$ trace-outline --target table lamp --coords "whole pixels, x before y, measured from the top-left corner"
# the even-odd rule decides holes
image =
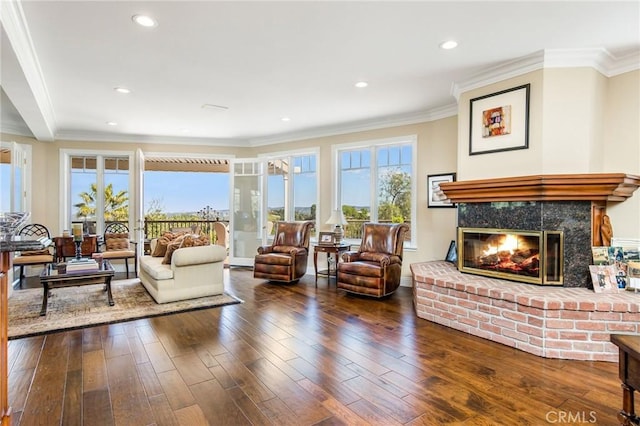
[[[344,235],[344,231],[341,225],[345,225],[348,223],[345,218],[343,212],[340,210],[333,210],[329,219],[324,223],[331,225],[335,225],[334,232],[335,243],[339,245]]]

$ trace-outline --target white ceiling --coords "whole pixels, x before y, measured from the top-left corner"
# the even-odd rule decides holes
[[[247,146],[357,129],[419,121],[456,114],[456,93],[514,61],[531,55],[544,66],[584,63],[584,55],[605,75],[640,68],[640,1],[483,2],[383,1],[376,2],[310,1],[289,2],[151,1],[2,1],[1,131],[31,135],[40,140],[75,139],[85,140],[186,141],[215,145],[232,144]],[[133,23],[131,16],[142,13],[151,15],[160,23],[154,28],[143,28]],[[454,38],[460,46],[448,52],[439,48],[438,44]],[[112,89],[123,85],[133,92],[123,96]],[[223,106],[229,109],[202,109],[203,103]],[[361,79],[370,84],[362,90],[353,86]],[[115,120],[117,127],[105,124]]]

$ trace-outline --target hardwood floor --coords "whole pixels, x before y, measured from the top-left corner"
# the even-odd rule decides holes
[[[411,288],[401,288],[388,299],[374,300],[348,295],[320,279],[316,290],[313,276],[307,275],[296,285],[269,284],[252,278],[252,270],[237,269],[225,270],[227,291],[246,301],[242,304],[9,341],[10,396],[14,425],[56,424],[73,425],[236,425],[253,424],[296,425],[339,424],[428,425],[461,424],[467,425],[618,424],[615,416],[621,405],[621,390],[616,364],[544,359],[417,318],[413,312]]]

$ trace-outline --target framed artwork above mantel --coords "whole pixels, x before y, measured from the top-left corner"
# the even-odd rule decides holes
[[[470,122],[469,155],[475,155],[522,149],[528,149],[530,83],[521,86],[470,99]]]

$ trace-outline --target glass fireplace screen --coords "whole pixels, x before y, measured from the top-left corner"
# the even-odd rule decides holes
[[[563,285],[563,231],[530,231],[505,229],[467,228],[459,227],[458,232],[458,269],[462,272],[507,279],[521,282],[545,285]]]

